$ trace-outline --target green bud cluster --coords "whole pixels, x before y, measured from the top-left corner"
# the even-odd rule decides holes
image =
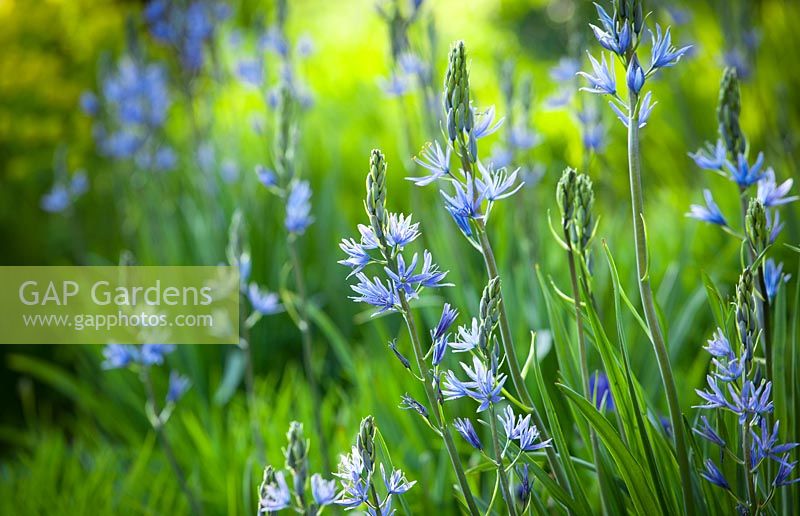
[[[470,104],[469,79],[467,66],[465,45],[463,41],[457,41],[450,50],[448,66],[445,76],[444,85],[444,111],[446,116],[448,137],[454,146],[458,141],[458,149],[461,156],[466,155],[473,164],[477,161],[477,141],[473,133],[474,117]],[[467,148],[463,149],[463,140],[458,137],[466,132],[468,139]]]
[[[266,495],[266,488],[275,482],[275,469],[270,465],[268,465],[264,468],[262,481],[259,488],[260,496],[263,499]]]
[[[758,328],[757,307],[754,295],[754,280],[752,272],[749,267],[742,272],[736,287],[736,297],[735,314],[737,329],[740,341],[746,351],[748,361],[752,358],[753,348]]]
[[[286,464],[286,468],[292,472],[294,479],[294,486],[295,492],[301,500],[304,498],[305,488],[309,468],[308,451],[308,442],[305,438],[302,424],[293,420],[290,425],[287,435],[288,444],[284,451]]]
[[[488,348],[492,334],[498,322],[500,313],[500,305],[502,301],[500,277],[494,277],[489,282],[483,291],[480,303],[479,316],[479,348],[485,352]]]
[[[745,228],[749,244],[755,253],[759,254],[766,248],[769,243],[769,232],[767,228],[767,219],[765,207],[761,201],[753,197],[749,203],[745,219]]]
[[[616,0],[615,19],[614,21],[619,24],[624,23],[631,23],[634,33],[637,37],[641,34],[644,27],[644,20],[642,0]]]
[[[364,462],[364,468],[371,473],[374,473],[376,461],[376,453],[374,441],[377,428],[373,416],[370,415],[362,419],[356,441],[356,445]]]
[[[740,122],[741,102],[738,75],[735,67],[727,67],[724,72],[720,87],[717,114],[719,129],[719,134],[725,145],[730,158],[735,160],[739,154],[745,153],[746,141],[741,129]]]
[[[371,228],[372,228],[380,244],[383,248],[387,248],[386,237],[385,235],[388,222],[388,217],[385,206],[386,202],[386,171],[387,167],[384,155],[380,150],[376,149],[371,151],[370,162],[370,168],[366,180],[366,188],[365,209],[369,219]]]
[[[578,173],[575,169],[568,167],[564,171],[557,185],[556,195],[557,201],[562,217],[562,227],[569,236],[570,243],[572,247],[582,253],[586,251],[593,235],[594,225],[593,207],[594,203],[594,195],[592,182],[588,175]]]

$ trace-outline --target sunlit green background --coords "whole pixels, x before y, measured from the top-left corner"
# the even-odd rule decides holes
[[[77,106],[81,91],[97,89],[98,62],[121,54],[127,17],[134,20],[148,54],[178,70],[170,53],[150,40],[138,17],[145,2],[90,0],[0,0],[0,265],[116,264],[127,250],[139,263],[169,265],[217,264],[224,261],[228,224],[235,209],[241,209],[247,225],[256,281],[274,291],[287,282],[283,206],[258,183],[253,166],[270,161],[270,129],[262,137],[252,132],[252,116],[273,121],[259,91],[238,82],[231,72],[238,58],[254,45],[256,22],[269,23],[274,15],[270,1],[242,0],[235,4],[233,18],[217,29],[216,56],[221,80],[197,80],[195,106],[220,168],[225,160],[235,163],[240,175],[193,212],[182,204],[182,188],[198,174],[192,157],[196,151],[178,74],[173,74],[174,101],[166,133],[180,155],[178,169],[156,179],[133,177],[130,168],[97,156],[89,119]],[[422,223],[423,239],[456,286],[440,293],[465,315],[475,311],[484,279],[482,263],[441,208],[437,190],[415,188],[402,178],[421,173],[410,159],[430,136],[421,129],[418,97],[387,98],[378,82],[392,70],[388,33],[371,0],[300,0],[290,2],[289,38],[311,35],[315,52],[297,66],[315,99],[300,121],[300,173],[312,182],[315,222],[300,241],[304,272],[314,303],[322,314],[314,322],[314,352],[325,395],[323,419],[335,450],[347,450],[363,415],[374,414],[392,457],[419,486],[405,498],[414,513],[455,512],[446,456],[418,418],[397,408],[401,394],[415,388],[385,346],[392,337],[408,345],[397,315],[375,320],[346,298],[350,292],[337,243],[363,221],[363,184],[370,148],[383,148],[389,161],[389,207],[412,213]],[[683,409],[689,411],[708,364],[700,349],[713,328],[700,274],[705,271],[730,293],[739,271],[739,245],[721,231],[683,217],[690,203],[701,202],[703,188],[712,187],[724,212],[737,221],[739,200],[730,182],[697,169],[687,153],[716,138],[716,98],[726,53],[738,48],[749,73],[744,79],[742,125],[754,152],[762,149],[780,180],[796,176],[800,91],[800,35],[796,28],[800,5],[792,0],[730,1],[647,2],[653,21],[672,26],[675,43],[696,45],[691,57],[662,73],[652,88],[658,104],[643,134],[644,176],[652,274],[666,326]],[[2,347],[0,505],[1,513],[182,513],[188,510],[144,416],[142,389],[133,373],[100,370],[101,347]],[[553,191],[562,168],[585,163],[577,122],[566,112],[545,109],[544,102],[557,88],[547,72],[564,55],[586,60],[582,48],[598,52],[587,25],[595,17],[591,3],[577,0],[483,1],[425,1],[423,22],[410,28],[411,47],[427,46],[426,24],[433,19],[437,34],[437,85],[451,40],[464,39],[469,51],[475,102],[505,112],[498,81],[499,62],[514,59],[518,74],[534,74],[533,120],[543,141],[524,158],[545,167],[544,179],[495,209],[491,223],[516,341],[527,342],[530,330],[545,332],[546,317],[534,265],[566,291],[566,264],[547,227],[547,210],[556,210]],[[261,465],[254,458],[243,392],[231,367],[232,348],[183,346],[168,361],[191,377],[193,386],[174,414],[168,429],[191,483],[212,514],[255,513]],[[296,418],[312,428],[312,410],[301,366],[299,333],[289,317],[285,314],[265,318],[253,331],[259,419],[271,462],[280,465],[288,422]],[[608,131],[606,150],[587,164],[598,193],[599,239],[607,242],[630,293],[635,291],[635,269],[629,216],[624,129],[602,105]],[[86,169],[91,187],[69,212],[51,215],[40,208],[40,199],[51,186],[59,152],[69,172]],[[654,357],[645,336],[627,319],[637,376],[658,404],[663,401]],[[614,323],[607,270],[602,259],[595,265],[602,315]],[[782,240],[796,245],[800,238],[796,206],[788,207]],[[779,249],[789,271],[799,277],[796,253]],[[551,356],[541,358],[547,379],[559,378]],[[239,50],[228,44],[233,30],[244,35]],[[312,433],[312,470],[320,467]],[[435,307],[421,313],[434,324]],[[759,44],[747,47],[752,30]],[[267,65],[268,83],[277,73]]]

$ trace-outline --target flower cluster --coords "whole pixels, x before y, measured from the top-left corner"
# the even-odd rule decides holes
[[[103,79],[99,96],[89,92],[83,93],[80,103],[84,112],[94,118],[93,133],[99,149],[105,155],[114,159],[133,159],[140,168],[147,170],[164,171],[173,169],[177,163],[177,156],[171,147],[159,143],[158,133],[163,128],[172,101],[169,90],[167,71],[163,64],[143,62],[140,57],[129,55],[123,57],[107,74]]]
[[[320,473],[309,476],[308,441],[304,438],[303,425],[292,421],[287,437],[288,445],[284,450],[286,471],[277,471],[269,464],[265,469],[260,491],[259,513],[271,513],[290,508],[304,514],[318,514],[324,506],[335,504],[351,510],[364,506],[368,514],[377,515],[393,514],[392,505],[394,497],[404,494],[415,485],[417,481],[408,481],[401,470],[392,468],[388,475],[384,463],[378,464],[374,442],[377,429],[373,416],[368,416],[362,420],[356,442],[349,453],[341,455],[337,472],[332,473],[334,479],[325,479]],[[380,470],[383,488],[379,487],[375,481],[376,465]],[[286,481],[287,474],[292,477],[292,488]],[[310,483],[311,499],[306,495]],[[337,491],[336,483],[337,478],[341,489]]]
[[[164,0],[151,0],[145,8],[143,14],[144,19],[153,38],[158,41],[173,48],[179,57],[181,65],[190,73],[196,73],[200,71],[205,61],[205,47],[212,42],[216,26],[230,17],[231,13],[229,5],[222,2],[214,3],[204,0],[193,0],[187,3]]]
[[[672,44],[671,31],[669,27],[663,33],[660,26],[656,23],[656,31],[648,30],[651,42],[649,63],[646,63],[646,68],[642,66],[638,51],[644,35],[645,19],[643,15],[641,2],[633,2],[633,8],[625,4],[616,2],[612,16],[600,4],[595,4],[601,26],[590,25],[599,44],[609,52],[608,59],[605,53],[601,53],[600,60],[589,54],[592,72],[577,72],[587,80],[588,86],[581,89],[588,92],[612,96],[610,106],[625,126],[634,123],[639,127],[645,126],[655,104],[651,92],[642,94],[646,81],[661,69],[674,66],[687,54],[691,46],[677,48]],[[614,60],[619,60],[626,70],[626,84],[629,101],[623,100],[618,89],[614,67]]]
[[[504,167],[497,168],[493,163],[482,163],[478,158],[478,141],[495,132],[502,126],[503,118],[495,123],[495,110],[493,106],[484,111],[478,111],[470,102],[469,79],[464,42],[458,41],[451,49],[448,68],[445,79],[444,112],[446,123],[444,150],[438,141],[426,144],[419,156],[412,159],[429,172],[427,176],[406,178],[420,187],[439,181],[450,182],[453,188],[452,194],[440,190],[448,211],[464,235],[474,243],[474,224],[480,229],[487,221],[494,202],[510,197],[522,187],[522,183],[517,181],[519,169],[510,172]],[[451,157],[455,153],[461,161],[461,166],[455,173],[451,165]]]
[[[741,453],[741,464],[754,476],[764,476],[769,490],[767,497],[771,497],[774,489],[800,481],[800,479],[789,480],[796,463],[789,460],[789,453],[798,443],[779,443],[778,438],[779,423],[776,419],[771,427],[769,423],[773,413],[772,382],[760,378],[752,364],[753,349],[758,339],[757,324],[754,309],[754,291],[750,270],[745,270],[737,286],[736,314],[738,346],[733,346],[723,330],[718,328],[704,349],[712,356],[712,371],[707,377],[707,388],[696,392],[704,402],[698,408],[717,412],[716,425],[712,424],[704,414],[694,432],[706,441],[736,457]],[[706,480],[736,496],[731,485],[710,458],[704,462],[705,469],[701,474]],[[719,415],[724,411],[736,414],[740,439],[736,438],[737,431],[722,432],[723,420]],[[763,467],[767,458],[777,465],[776,476],[767,480],[770,468]],[[731,435],[727,440],[721,435]]]
[[[401,294],[406,300],[416,298],[424,288],[436,288],[450,285],[443,282],[447,274],[434,263],[430,252],[424,249],[420,265],[419,254],[415,252],[408,262],[403,253],[406,247],[420,236],[419,224],[412,222],[411,216],[387,212],[385,208],[386,190],[386,161],[380,150],[373,150],[371,154],[365,206],[371,225],[359,225],[360,239],[342,239],[340,247],[348,257],[338,262],[352,269],[351,276],[355,275],[358,281],[352,288],[356,295],[351,297],[354,301],[368,304],[378,308],[376,314],[400,310]],[[384,277],[373,276],[371,280],[362,270],[370,264],[382,265]]]

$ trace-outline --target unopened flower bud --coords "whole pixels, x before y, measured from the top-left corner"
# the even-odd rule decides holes
[[[385,233],[388,216],[385,208],[386,198],[386,162],[383,154],[379,149],[375,149],[371,152],[370,163],[370,169],[367,176],[366,183],[366,188],[365,209],[370,221],[370,225],[382,247],[387,247]]]
[[[717,110],[718,125],[720,137],[725,144],[730,159],[735,161],[740,154],[744,153],[746,145],[746,140],[741,130],[739,121],[741,109],[741,102],[738,75],[735,67],[727,67],[724,72],[720,87],[719,98]]]
[[[770,236],[767,227],[767,217],[765,208],[762,202],[756,198],[752,198],[747,209],[745,220],[745,228],[749,244],[755,253],[759,254],[766,248],[769,243]]]

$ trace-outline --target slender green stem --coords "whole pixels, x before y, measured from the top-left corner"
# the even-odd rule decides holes
[[[592,400],[587,354],[585,334],[580,310],[581,300],[580,288],[578,282],[578,276],[576,270],[575,257],[568,229],[564,226],[565,241],[569,247],[567,254],[575,307],[575,317],[579,348],[580,364],[584,395],[588,400]],[[593,428],[590,428],[590,441],[594,465],[595,465],[598,482],[600,486],[599,493],[602,513],[608,514],[608,507],[604,493],[603,485],[600,450],[597,436]]]
[[[628,129],[628,151],[633,225],[639,289],[646,320],[648,326],[668,404],[680,475],[684,509],[686,515],[693,516],[695,512],[692,490],[691,472],[688,455],[685,432],[676,389],[666,345],[658,319],[649,278],[647,244],[643,208],[643,194],[639,142],[638,97],[632,90],[630,94]]]
[[[322,417],[322,401],[315,371],[313,367],[312,352],[312,342],[311,327],[308,321],[306,302],[307,302],[305,285],[296,244],[296,239],[290,234],[288,241],[289,253],[295,281],[299,302],[297,309],[298,317],[298,328],[301,332],[302,342],[303,361],[306,378],[311,392],[314,409],[313,417],[317,436],[318,436],[324,471],[331,471],[328,453],[328,444],[326,434],[323,430]]]
[[[501,300],[499,308],[499,322],[502,343],[510,375],[521,402],[526,405],[526,411],[532,414],[534,422],[540,431],[544,441],[550,438],[544,421],[535,405],[524,381],[516,355],[510,328],[501,291]],[[489,278],[492,279],[499,276],[498,270],[492,247],[482,220],[478,220],[480,243]],[[561,486],[571,494],[572,490],[564,469],[558,458],[556,451],[551,447],[546,448],[549,463]]]
[[[766,376],[768,381],[772,381],[773,377],[771,341],[770,316],[770,303],[767,291],[765,277],[765,263],[762,263],[758,271],[759,285],[762,296],[761,306],[762,308],[762,323],[763,331],[762,336],[764,347],[764,351],[766,367]]]
[[[199,515],[203,514],[202,507],[189,487],[185,476],[182,469],[178,463],[160,420],[151,421],[164,453],[178,481],[180,487],[187,499],[194,515]],[[152,383],[147,369],[144,369],[141,374],[141,378],[145,387],[148,403],[156,416],[159,411],[156,402]]]
[[[507,506],[508,512],[510,516],[516,516],[517,510],[514,498],[511,495],[507,474],[503,465],[503,452],[500,443],[497,427],[497,420],[493,403],[490,407],[490,425],[495,455],[494,459],[497,466],[497,472],[502,494]]]
[[[423,359],[424,353],[413,315],[404,291],[398,290],[403,316],[407,326],[412,344],[415,362],[419,371],[430,409],[435,425],[441,433],[461,490],[467,504],[471,516],[479,516],[480,512],[473,498],[469,484],[455,444],[451,434],[440,412],[436,395],[431,384],[427,379],[425,365]]]
[[[250,340],[249,329],[246,322],[248,317],[247,310],[243,308],[240,312],[240,327],[242,332],[240,346],[244,352],[245,369],[244,376],[247,406],[253,440],[256,449],[258,460],[263,463],[266,459],[265,446],[255,414],[255,408],[257,404],[257,400],[255,394],[255,381],[252,351]],[[246,306],[243,299],[242,306]]]

